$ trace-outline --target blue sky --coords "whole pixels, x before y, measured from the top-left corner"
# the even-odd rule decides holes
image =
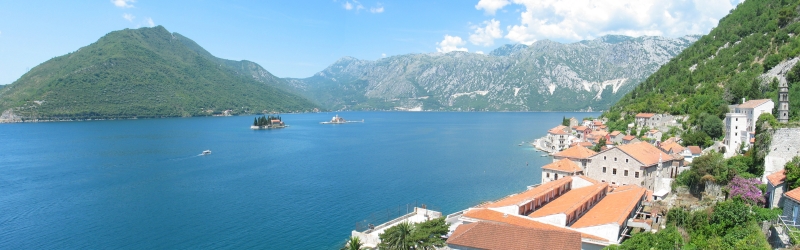
[[[97,0],[93,1],[33,1],[0,1],[0,84],[10,84],[31,68],[50,59],[76,50],[115,30],[162,25],[171,32],[176,32],[192,39],[217,57],[235,60],[249,60],[258,63],[276,76],[303,78],[320,71],[343,56],[372,60],[399,54],[447,52],[458,50],[476,53],[488,52],[504,44],[529,44],[539,40],[548,39],[566,43],[595,38],[607,34],[620,34],[633,36],[650,35],[677,37],[689,34],[705,34],[741,0],[690,0],[678,1],[626,0],[486,0],[412,1],[372,0],[212,1]]]

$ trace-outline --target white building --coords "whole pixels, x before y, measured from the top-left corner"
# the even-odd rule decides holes
[[[723,141],[726,147],[725,157],[730,157],[736,154],[740,148],[742,143],[746,143],[744,147],[748,147],[749,143],[749,133],[754,132],[757,119],[762,113],[771,113],[774,107],[774,103],[769,99],[759,99],[757,100],[750,100],[738,105],[729,105],[729,113],[726,114],[725,125],[725,138]]]

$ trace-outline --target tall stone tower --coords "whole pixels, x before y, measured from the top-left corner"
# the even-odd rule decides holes
[[[789,111],[788,82],[781,82],[779,85],[779,96],[778,115],[777,120],[782,123],[787,123],[789,119]]]

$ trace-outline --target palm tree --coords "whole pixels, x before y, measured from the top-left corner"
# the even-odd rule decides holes
[[[412,249],[416,245],[412,238],[412,234],[414,229],[413,225],[406,221],[401,223],[386,230],[383,234],[379,235],[381,241],[379,249],[400,250],[405,250]]]
[[[356,236],[351,236],[348,241],[348,243],[340,250],[359,250],[362,248],[363,244],[360,240],[360,238]]]

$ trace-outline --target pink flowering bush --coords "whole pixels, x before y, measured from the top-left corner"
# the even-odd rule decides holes
[[[744,201],[750,204],[764,204],[765,200],[764,196],[762,192],[758,187],[761,183],[760,179],[754,178],[747,179],[736,176],[728,183],[727,188],[730,198],[734,198],[739,197]]]

